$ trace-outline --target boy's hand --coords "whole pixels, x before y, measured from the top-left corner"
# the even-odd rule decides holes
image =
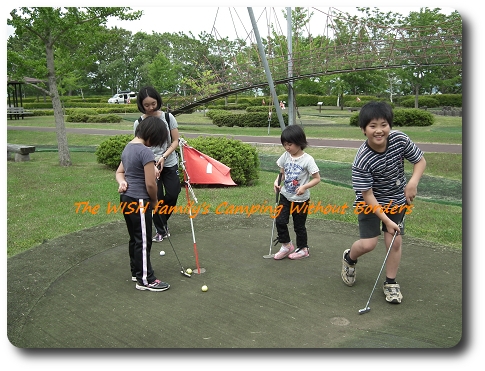
[[[401,231],[399,225],[394,222],[390,219],[385,223],[387,230],[387,232],[392,234],[393,236],[396,231],[397,231],[397,234],[400,234]]]
[[[410,181],[406,186],[404,190],[404,194],[406,198],[406,200],[408,204],[412,204],[412,202],[416,196],[417,192],[417,184],[414,183]]]

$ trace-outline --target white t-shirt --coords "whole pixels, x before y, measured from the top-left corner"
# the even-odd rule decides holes
[[[306,153],[297,158],[293,158],[288,152],[284,152],[276,162],[279,167],[284,169],[284,182],[281,189],[281,194],[290,201],[297,202],[302,202],[307,201],[310,197],[310,192],[307,188],[304,193],[300,195],[296,195],[296,189],[302,185],[306,184],[311,180],[311,176],[320,171],[313,157]]]

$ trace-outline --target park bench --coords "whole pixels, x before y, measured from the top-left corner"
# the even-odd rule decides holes
[[[30,160],[30,153],[34,153],[35,151],[35,146],[12,144],[7,143],[7,160],[14,160],[15,162],[28,161]],[[11,156],[14,155],[14,157]]]
[[[7,107],[7,117],[8,115],[10,119],[14,119],[12,118],[18,119],[20,116],[23,120],[24,116],[30,115],[33,115],[33,112],[29,111],[27,111],[22,107]]]

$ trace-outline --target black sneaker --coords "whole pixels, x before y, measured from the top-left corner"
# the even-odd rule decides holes
[[[146,286],[142,285],[137,282],[136,287],[136,289],[140,290],[159,291],[164,291],[170,288],[170,285],[157,279],[151,283]]]

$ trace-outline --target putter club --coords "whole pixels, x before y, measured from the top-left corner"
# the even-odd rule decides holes
[[[398,231],[395,231],[388,250],[386,254],[385,258],[378,275],[375,283],[368,300],[366,304],[365,308],[359,310],[359,314],[363,314],[369,312],[371,308],[369,306],[371,299],[376,287],[381,274],[385,265],[390,252],[396,237],[397,237]],[[402,229],[405,216],[405,213],[404,213],[400,223],[398,225],[400,229],[401,231]]]
[[[273,222],[271,237],[269,250],[269,254],[268,255],[264,255],[263,258],[267,259],[275,257],[274,256],[274,254],[272,254],[272,250],[273,242],[275,246],[277,242],[276,240],[276,243],[273,239],[275,226],[275,222],[276,218],[275,219],[274,217]],[[278,205],[279,201],[279,189],[276,193],[276,198],[275,209]],[[278,185],[282,184],[281,183],[282,175],[281,171],[278,176]]]
[[[165,231],[170,244],[175,255],[181,268],[181,274],[189,278],[192,276],[190,274],[186,272],[179,259],[171,241],[169,236],[168,235],[168,231],[166,226],[164,226]]]

